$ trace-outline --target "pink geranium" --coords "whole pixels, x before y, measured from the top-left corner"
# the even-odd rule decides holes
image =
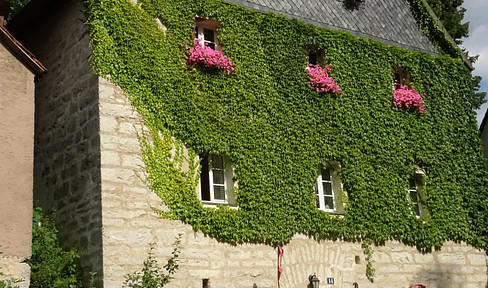
[[[332,70],[331,64],[327,65],[323,68],[318,65],[314,65],[310,64],[308,71],[310,78],[309,83],[315,88],[317,92],[329,92],[338,93],[342,98],[343,94],[342,88],[341,90],[330,75],[327,73]]]
[[[194,41],[194,48],[190,49],[186,45],[185,48],[190,51],[187,57],[186,57],[188,65],[195,67],[201,67],[212,68],[220,70],[224,70],[228,74],[235,72],[235,65],[230,58],[224,56],[219,50],[214,50],[206,45],[200,45],[204,41],[201,39],[197,39],[197,37]],[[185,44],[184,42],[179,44]]]
[[[401,85],[400,87],[394,90],[394,98],[393,102],[396,107],[402,108],[402,107],[407,109],[416,110],[421,114],[423,113],[425,109],[424,105],[424,101],[421,95],[415,92],[414,89],[409,87],[405,85]]]

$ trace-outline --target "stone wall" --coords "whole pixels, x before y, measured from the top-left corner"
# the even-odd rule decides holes
[[[145,175],[137,135],[142,127],[141,118],[131,107],[123,92],[105,80],[99,78],[101,155],[104,288],[121,288],[126,274],[141,269],[151,242],[156,244],[155,253],[163,266],[173,250],[172,244],[180,232],[182,236],[180,268],[168,287],[203,287],[203,279],[207,279],[210,288],[252,288],[254,283],[260,288],[277,287],[277,250],[265,245],[248,244],[235,246],[219,243],[214,239],[206,237],[201,232],[194,232],[191,227],[178,221],[160,219],[152,212],[152,207],[161,207],[161,200],[144,186]],[[463,244],[447,243],[441,251],[430,254],[421,254],[416,249],[394,242],[389,242],[383,247],[374,247],[374,257],[376,272],[375,282],[371,284],[365,275],[366,263],[360,243],[351,243],[327,241],[318,242],[301,235],[296,235],[291,242],[284,247],[283,272],[281,283],[282,288],[308,287],[308,275],[315,273],[320,280],[322,287],[353,287],[353,283],[358,283],[360,288],[373,287],[405,288],[415,284],[423,284],[430,288],[465,288],[484,287],[486,280],[485,253]],[[327,277],[334,278],[335,285],[326,285]]]
[[[78,246],[81,250],[83,267],[85,278],[89,279],[89,272],[94,271],[101,280],[103,273],[102,269],[100,175],[100,149],[98,103],[98,79],[92,71],[88,61],[92,51],[89,47],[89,36],[84,25],[83,2],[74,0],[53,2],[44,13],[34,13],[39,18],[27,19],[28,27],[23,31],[15,31],[19,38],[38,58],[47,67],[48,72],[36,85],[35,168],[34,172],[35,202],[43,207],[45,211],[56,210],[57,222],[60,232],[61,243],[68,247]]]
[[[0,40],[0,92],[0,224],[0,272],[17,279],[25,279],[23,286],[28,287],[29,283],[30,267],[22,262],[31,255],[32,200],[33,176],[34,111],[34,74]]]

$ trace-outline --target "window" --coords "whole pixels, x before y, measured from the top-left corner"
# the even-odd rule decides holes
[[[428,215],[427,210],[423,207],[422,203],[424,198],[423,193],[423,189],[425,186],[425,173],[422,169],[418,169],[409,179],[409,186],[407,190],[407,199],[411,206],[412,214],[415,214],[417,218],[424,218]]]
[[[195,23],[196,23],[195,32],[195,37],[198,39],[202,39],[203,41],[202,45],[206,45],[211,48],[215,50],[219,50],[218,42],[217,39],[216,34],[216,30],[219,25],[219,23],[215,21],[208,19],[196,18]]]
[[[408,85],[410,82],[410,76],[408,72],[408,71],[401,67],[395,67],[394,70],[394,83],[395,89],[401,88],[399,87],[403,85]]]
[[[305,51],[307,52],[308,56],[308,61],[309,65],[319,65],[321,66],[325,64],[325,53],[324,49],[319,48],[315,45],[310,44],[305,46]]]
[[[201,157],[201,164],[202,166],[200,184],[200,195],[202,202],[217,204],[235,204],[233,193],[233,169],[228,157],[220,155],[210,155]]]
[[[341,182],[337,174],[337,171],[331,167],[328,167],[320,169],[319,174],[317,180],[315,184],[315,196],[317,208],[324,211],[328,212],[339,213],[344,213],[344,208],[341,200],[339,196],[341,191]]]
[[[421,216],[422,207],[421,209],[419,190],[419,185],[418,180],[414,177],[413,177],[409,179],[409,185],[408,194],[410,198],[409,198],[412,205],[412,209],[416,216],[419,217]]]

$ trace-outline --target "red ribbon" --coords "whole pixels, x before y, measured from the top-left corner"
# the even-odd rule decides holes
[[[278,284],[278,288],[280,288],[280,283],[279,281],[283,270],[282,267],[283,253],[283,249],[279,244],[278,247],[278,255],[277,268],[278,266],[277,272]]]

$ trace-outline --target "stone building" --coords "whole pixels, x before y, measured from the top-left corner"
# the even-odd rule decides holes
[[[47,210],[56,209],[62,242],[67,246],[78,246],[82,252],[82,263],[86,282],[90,272],[96,272],[97,287],[113,288],[122,286],[125,276],[141,267],[147,256],[149,244],[155,243],[157,258],[163,261],[170,255],[176,235],[182,234],[180,268],[168,287],[277,287],[277,249],[271,245],[248,243],[235,245],[221,242],[178,220],[161,219],[152,208],[161,208],[161,199],[146,186],[146,174],[138,136],[143,132],[143,119],[130,103],[127,94],[119,87],[94,73],[90,65],[92,50],[84,12],[86,8],[79,0],[34,0],[9,24],[9,28],[51,69],[36,85],[34,164],[35,199]],[[329,240],[317,240],[297,233],[284,247],[283,272],[280,281],[283,288],[308,287],[310,275],[315,274],[326,287],[406,287],[421,283],[429,287],[483,287],[486,282],[486,261],[484,252],[464,243],[446,242],[440,251],[423,254],[413,247],[392,240],[374,248],[375,283],[371,283],[365,274],[367,263],[361,243]],[[387,44],[434,55],[439,53],[435,45],[421,32],[406,0],[374,1],[289,1],[231,0],[235,4],[264,13],[273,12],[319,27],[345,31],[355,36],[367,38]],[[197,194],[204,201],[219,203],[219,196],[214,189],[207,200],[203,188]],[[321,210],[332,210],[326,199],[319,204]],[[205,33],[197,27],[196,33]],[[155,21],[166,31],[160,21]],[[134,3],[133,9],[141,9]]]
[[[0,78],[0,184],[1,188],[0,193],[0,256],[0,267],[6,276],[18,279],[28,279],[30,268],[24,261],[31,256],[31,244],[33,176],[34,111],[34,80],[46,72],[45,67],[26,49],[16,40],[2,24],[3,17],[0,17],[0,67],[2,71]],[[28,286],[28,280],[22,284]]]

